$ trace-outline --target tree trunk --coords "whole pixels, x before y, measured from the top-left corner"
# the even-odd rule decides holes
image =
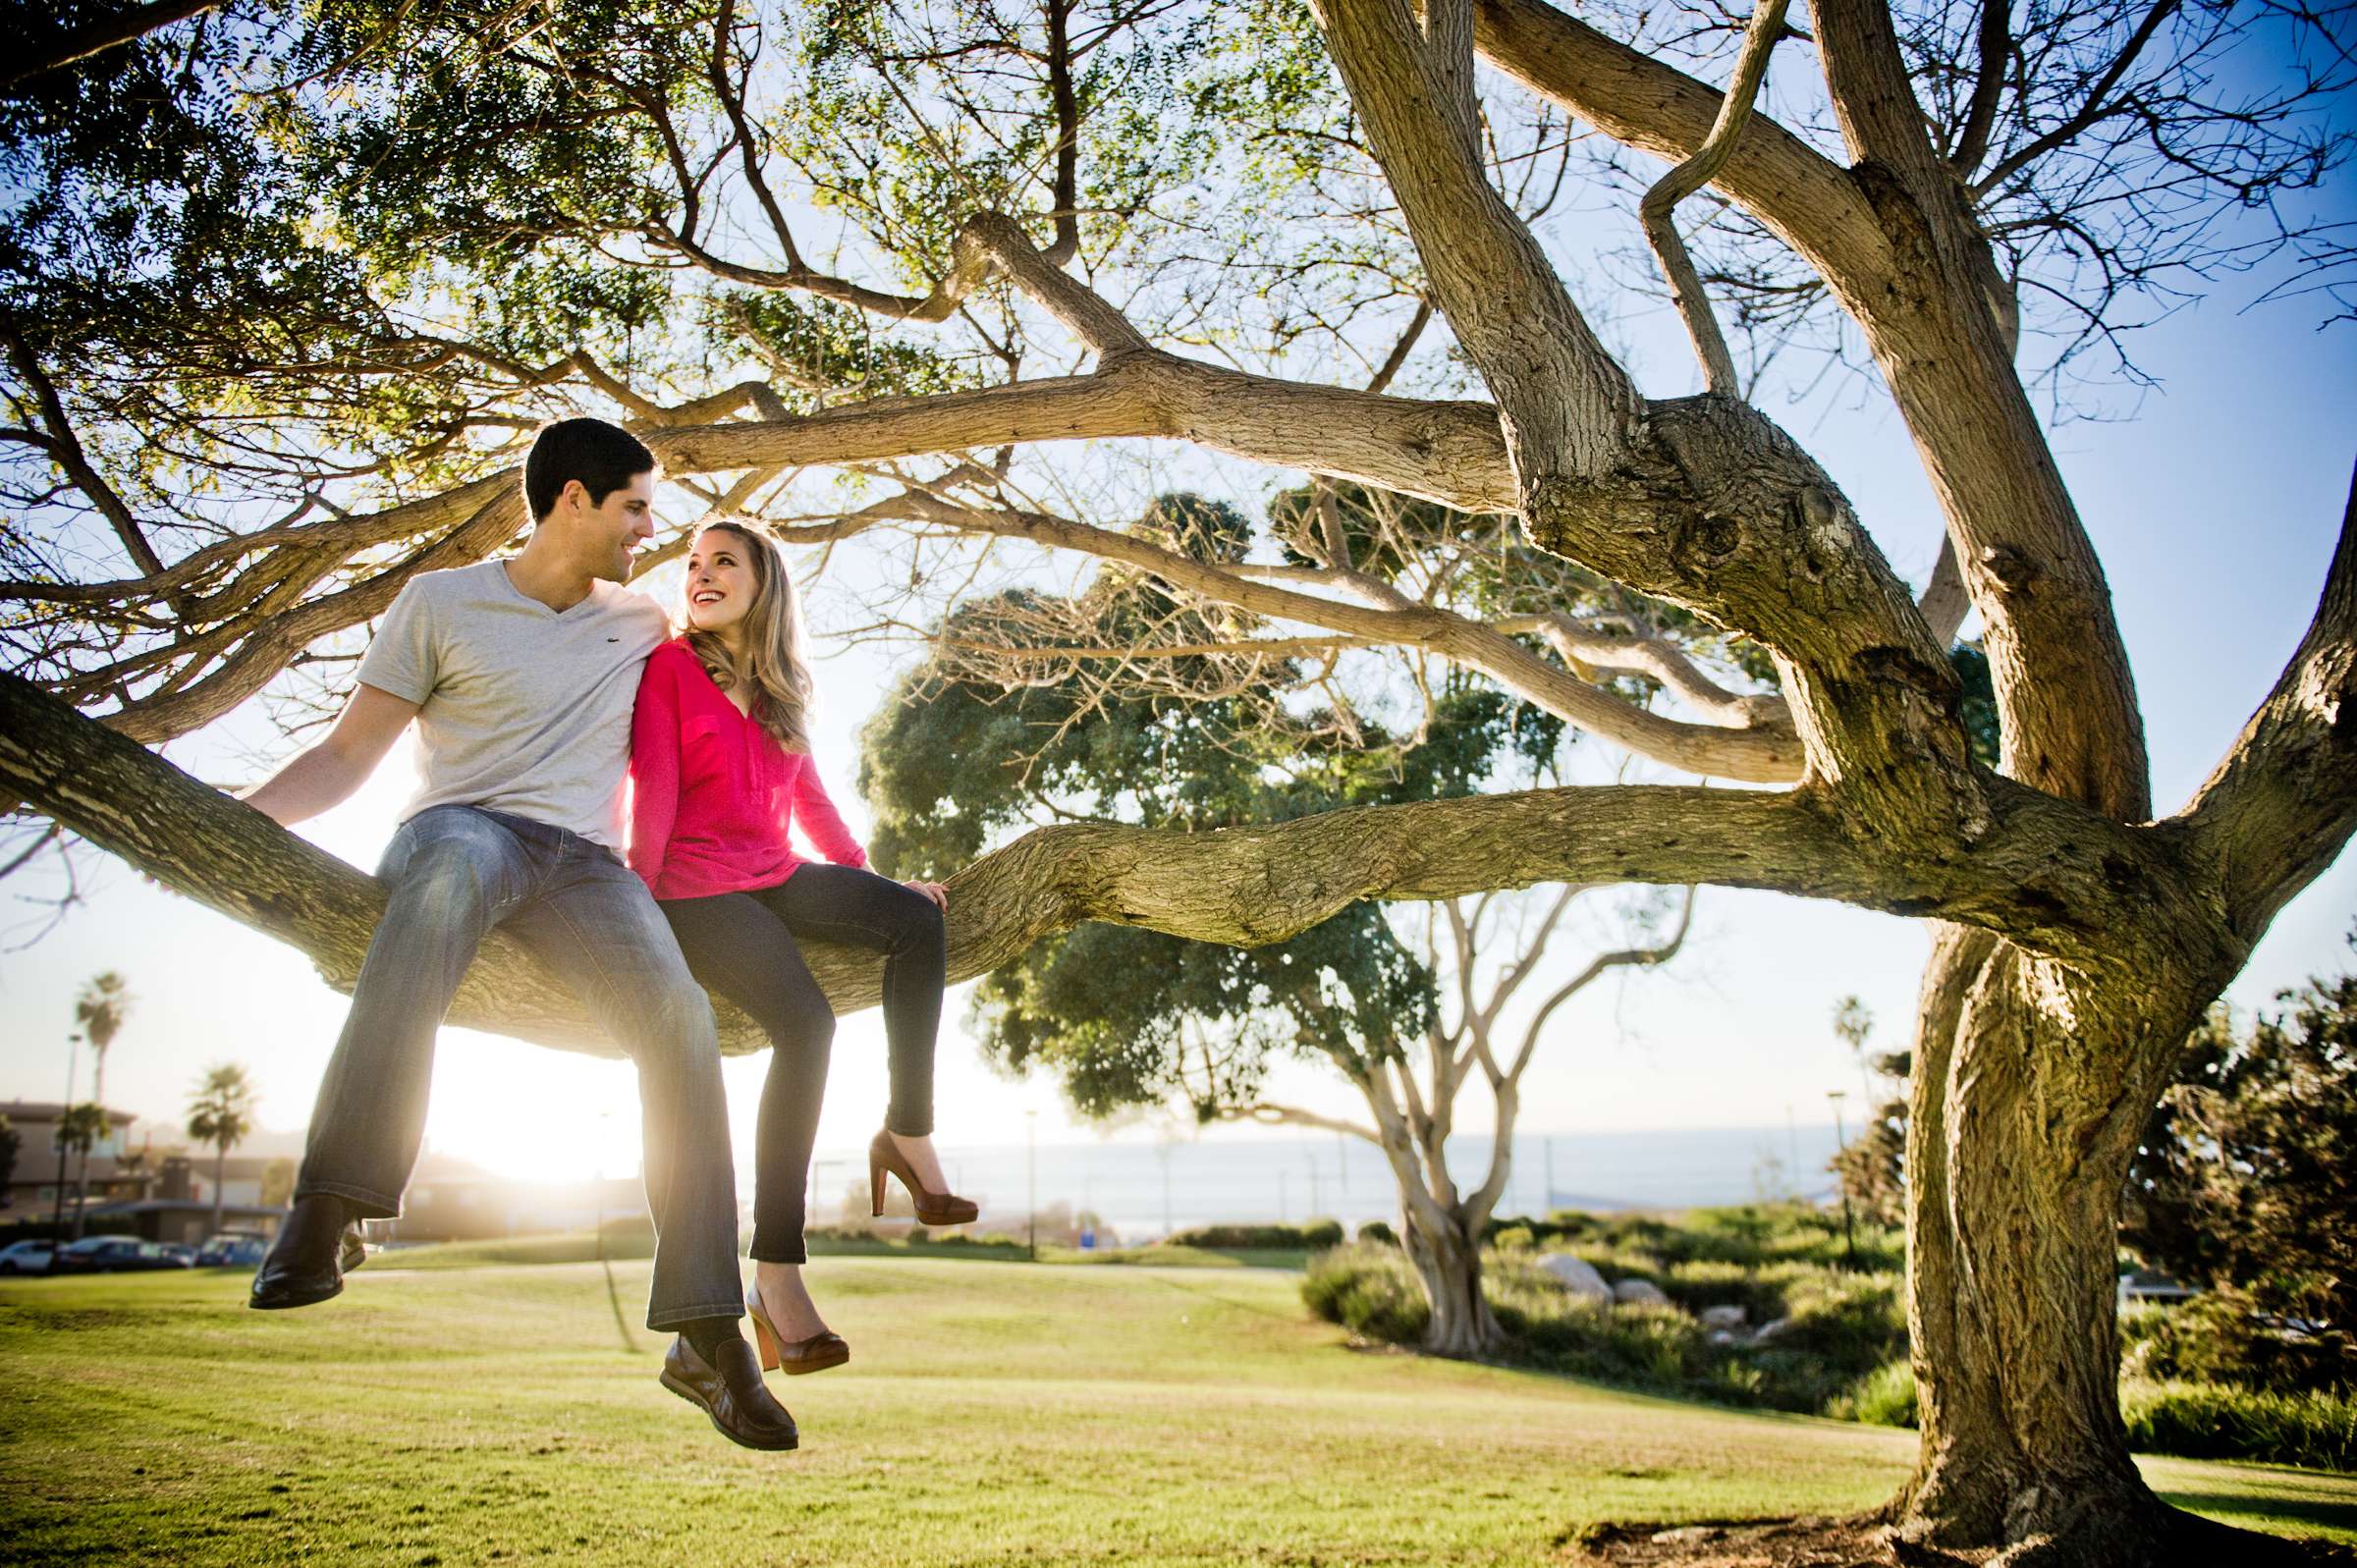
[[[83,1237],[86,1209],[87,1165],[90,1151],[89,1144],[83,1143],[78,1151],[75,1209],[72,1226],[72,1239],[79,1240]]]
[[[225,1199],[225,1187],[224,1182],[227,1148],[225,1144],[217,1146],[213,1208],[210,1236],[218,1236],[222,1230]]]
[[[1922,1417],[1918,1472],[1896,1505],[1900,1535],[1955,1547],[2004,1544],[2007,1565],[2215,1562],[2223,1538],[2243,1561],[2262,1561],[2267,1540],[2212,1526],[2161,1503],[2133,1466],[2118,1406],[2114,1263],[2122,1182],[2146,1115],[2175,1064],[2179,1046],[2206,1000],[2137,994],[2115,1009],[2093,1004],[2046,964],[1984,933],[1940,927],[1921,999],[1908,1136],[1910,1331]]]
[[[1484,1299],[1478,1234],[1468,1234],[1460,1224],[1453,1223],[1437,1236],[1429,1234],[1413,1217],[1404,1219],[1405,1248],[1421,1279],[1432,1312],[1422,1347],[1431,1354],[1462,1359],[1477,1359],[1502,1348],[1506,1335]]]

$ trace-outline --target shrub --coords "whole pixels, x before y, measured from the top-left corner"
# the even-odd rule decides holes
[[[1338,1246],[1344,1237],[1340,1221],[1324,1219],[1300,1224],[1210,1224],[1179,1230],[1165,1239],[1166,1244],[1212,1250],[1250,1250],[1318,1249]]]
[[[1364,1222],[1357,1228],[1355,1239],[1360,1243],[1376,1243],[1395,1246],[1398,1245],[1398,1239],[1393,1228],[1385,1220],[1377,1219]]]
[[[2357,1466],[2357,1401],[2344,1393],[2261,1391],[2212,1383],[2132,1381],[2122,1386],[2122,1413],[2132,1448],[2199,1458],[2234,1458],[2346,1471]]]
[[[2268,1324],[2243,1292],[2229,1287],[2174,1305],[2142,1303],[2121,1314],[2122,1375],[2157,1381],[2195,1380],[2286,1392],[2302,1389],[2330,1389],[2340,1383],[2346,1366],[2337,1341],[2296,1333]]]
[[[1585,1238],[1563,1247],[1614,1279],[1642,1278],[1662,1284],[1673,1305],[1602,1307],[1568,1295],[1521,1242],[1521,1234],[1571,1229],[1554,1222],[1501,1227],[1483,1261],[1484,1295],[1509,1338],[1506,1359],[1561,1373],[1737,1405],[1820,1413],[1856,1394],[1860,1381],[1907,1352],[1899,1279],[1895,1274],[1846,1274],[1787,1256],[1823,1251],[1823,1233],[1792,1221],[1793,1210],[1756,1208],[1717,1212],[1700,1231],[1688,1235],[1651,1217],[1588,1220]],[[1304,1300],[1318,1314],[1362,1334],[1407,1344],[1420,1340],[1429,1319],[1419,1277],[1399,1250],[1363,1242],[1312,1260],[1303,1288]],[[1790,1319],[1776,1338],[1760,1345],[1718,1345],[1688,1309],[1730,1302],[1746,1305],[1756,1325],[1778,1316]],[[1671,1264],[1633,1244],[1647,1235],[1662,1243],[1663,1252],[1738,1252],[1756,1262],[1692,1257]]]
[[[2180,1077],[2148,1120],[2129,1183],[2123,1238],[2143,1259],[2173,1275],[2238,1295],[2242,1309],[2308,1325],[2303,1339],[2259,1343],[2250,1334],[2220,1333],[2218,1352],[2243,1362],[2241,1375],[2271,1386],[2357,1386],[2357,1233],[2346,1220],[2357,1208],[2357,1162],[2347,1156],[2357,1141],[2357,973],[2346,973],[2277,994],[2287,1012],[2258,1016],[2240,1037],[2222,1005],[2189,1039]]]
[[[1429,1310],[1416,1272],[1398,1248],[1366,1243],[1334,1249],[1309,1260],[1301,1288],[1305,1304],[1320,1317],[1367,1337],[1399,1344],[1420,1342],[1429,1323]]]
[[[1910,1428],[1918,1426],[1919,1416],[1917,1386],[1909,1360],[1901,1358],[1890,1362],[1862,1378],[1829,1404],[1826,1413],[1836,1418],[1883,1426]]]

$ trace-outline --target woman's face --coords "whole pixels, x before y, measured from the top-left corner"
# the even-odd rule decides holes
[[[698,535],[688,555],[685,583],[685,605],[689,624],[697,630],[720,633],[740,624],[752,604],[759,581],[748,541],[733,530],[715,528]]]

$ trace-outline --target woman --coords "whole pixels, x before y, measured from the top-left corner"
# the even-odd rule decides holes
[[[699,533],[688,556],[683,610],[686,630],[650,656],[637,694],[632,739],[633,818],[630,864],[651,887],[697,980],[746,1010],[773,1043],[757,1127],[753,1289],[746,1295],[764,1368],[805,1374],[845,1363],[850,1347],[827,1329],[803,1284],[805,1190],[834,1027],[833,1011],[800,956],[797,939],[812,938],[885,952],[883,999],[892,1093],[885,1125],[870,1145],[871,1197],[880,1215],[885,1171],[901,1178],[925,1224],[958,1224],[975,1217],[975,1205],[949,1193],[930,1140],[933,1054],[945,981],[944,890],[938,883],[898,883],[874,874],[826,794],[806,743],[811,686],[798,598],[781,552],[764,534],[723,522]],[[833,863],[809,863],[793,850],[788,830],[794,826]]]

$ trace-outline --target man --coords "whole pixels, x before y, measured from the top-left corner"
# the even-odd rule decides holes
[[[643,1109],[646,1188],[658,1234],[647,1326],[679,1331],[664,1368],[663,1384],[704,1408],[723,1434],[753,1448],[795,1448],[795,1424],[767,1392],[741,1332],[735,1184],[716,1035],[710,1009],[644,884],[620,861],[621,798],[633,700],[645,659],[669,634],[662,610],[625,588],[635,547],[652,537],[655,458],[634,436],[601,420],[578,418],[546,426],[528,454],[522,483],[534,528],[516,557],[417,576],[398,596],[361,662],[353,698],[328,734],[247,794],[248,803],[288,826],[334,807],[363,783],[413,719],[419,727],[422,784],[379,864],[388,898],[319,1092],[290,1216],[254,1280],[249,1305],[269,1310],[309,1305],[341,1292],[346,1227],[358,1218],[395,1217],[422,1138],[436,1031],[485,933],[495,925],[524,944],[566,981],[637,1064]]]

